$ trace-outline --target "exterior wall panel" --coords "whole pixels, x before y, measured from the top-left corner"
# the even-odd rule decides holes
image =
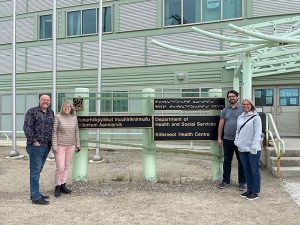
[[[278,15],[282,14],[299,13],[300,5],[300,1],[298,0],[275,0],[277,1],[271,0],[253,0],[253,16],[256,17],[263,16]]]
[[[6,49],[4,50],[0,50],[0,74],[7,74],[12,73],[12,50],[10,49]]]
[[[2,1],[4,2],[0,2],[0,18],[2,17],[11,16],[13,12],[13,8],[12,5],[13,7],[12,1]]]
[[[150,37],[147,38],[147,44],[148,50],[147,61],[148,65],[155,65],[170,64],[181,63],[196,62],[215,61],[220,59],[219,55],[215,57],[213,56],[201,56],[191,55],[180,53],[175,52],[155,45],[151,43],[151,40],[154,39],[162,42],[168,44],[173,45],[177,47],[182,48],[194,50],[209,51],[215,51],[220,50],[220,42],[200,35],[194,32],[187,32],[185,33],[180,33],[163,35]]]
[[[102,53],[102,62],[103,68],[122,67],[139,66],[143,66],[145,61],[144,59],[145,43],[144,38],[129,38],[127,39],[107,40],[103,42]]]
[[[48,10],[53,8],[53,0],[28,0],[28,12],[34,12],[39,11]]]
[[[12,43],[12,20],[8,20],[10,21],[6,21],[0,22],[0,44],[3,44]]]
[[[144,2],[127,4],[124,4],[120,5],[120,18],[119,16],[120,31],[124,31],[141,30],[145,29],[154,28],[156,27],[156,1],[148,1]]]
[[[17,42],[32,41],[34,40],[34,17],[30,17],[26,18],[18,19],[16,22],[16,40]]]
[[[27,13],[27,0],[17,0],[16,3],[16,14],[20,14]]]
[[[73,44],[66,44],[58,45],[57,48],[57,70],[77,70],[81,69],[80,66],[80,54],[81,56],[80,49],[80,45],[79,43],[75,43]]]
[[[48,45],[50,46],[46,46],[32,47],[28,48],[27,53],[27,72],[35,72],[48,71],[52,71],[52,46]]]

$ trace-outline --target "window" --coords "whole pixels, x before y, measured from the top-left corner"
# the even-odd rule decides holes
[[[221,18],[221,0],[203,0],[203,9],[202,7],[203,15],[203,20],[204,22],[209,21],[220,20]]]
[[[182,97],[199,97],[199,89],[197,88],[193,88],[195,89],[182,89]]]
[[[52,15],[42,15],[44,16],[40,16],[39,21],[39,39],[47,39],[52,38]]]
[[[113,100],[113,112],[128,112],[128,92],[114,92],[113,95],[114,98],[117,98]],[[127,99],[118,99],[118,97],[123,97]]]
[[[82,30],[82,34],[92,34],[96,33],[97,29],[96,22],[97,22],[96,9],[90,9],[88,10],[83,10],[82,13]]]
[[[107,7],[104,7],[102,10],[102,21],[103,27],[102,25],[102,30],[103,34],[105,32],[111,32],[112,30],[112,11],[111,6]]]
[[[243,14],[243,0],[164,0],[164,26],[170,26],[186,24],[205,22],[215,21],[236,18],[241,18]]]
[[[213,88],[201,88],[201,97],[209,97],[209,90]]]
[[[273,89],[255,89],[255,102],[256,106],[273,106],[273,103],[274,93]]]
[[[279,90],[280,100],[280,106],[299,106],[299,89],[297,88],[280,88]]]
[[[95,8],[94,9],[90,9],[74,11],[70,12],[67,13],[67,36],[74,36],[90,34],[94,34],[98,33],[97,20],[98,22],[98,15],[97,17],[99,10]],[[112,11],[111,13],[112,7],[110,6],[102,8],[102,32],[111,32],[112,30]]]
[[[81,11],[75,11],[71,12],[68,12],[67,17],[67,36],[73,36],[80,35],[81,33]]]

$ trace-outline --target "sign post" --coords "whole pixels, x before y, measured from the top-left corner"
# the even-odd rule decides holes
[[[143,144],[144,148],[143,153],[143,174],[145,179],[149,181],[156,182],[156,145],[154,141],[153,132],[153,128],[149,128],[147,129],[143,129]],[[143,109],[144,115],[152,115],[153,113],[153,99],[155,96],[155,89],[149,88],[145,88],[147,89],[143,89],[143,96],[147,99],[143,100]]]
[[[87,181],[88,158],[88,146],[81,146],[81,148],[80,152],[74,154],[73,162],[72,175],[72,180],[75,181]],[[89,89],[87,88],[76,88],[75,91],[75,97],[83,98],[85,97],[88,98],[89,96]],[[89,115],[89,100],[84,98],[83,102],[83,110],[77,112],[77,116],[85,116]],[[83,140],[88,140],[88,130],[84,129],[80,129],[80,139]]]
[[[211,140],[210,143],[211,149],[211,153],[213,154],[211,163],[212,175],[212,179],[215,180],[220,180],[222,177],[223,172],[222,165],[223,165],[222,158],[222,147],[219,146],[217,141],[215,140]],[[222,97],[222,90],[220,89],[210,89],[209,92],[209,97]],[[218,115],[220,114],[220,110],[210,110],[210,115]]]

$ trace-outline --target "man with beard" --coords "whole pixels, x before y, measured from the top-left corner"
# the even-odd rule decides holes
[[[46,199],[50,197],[41,194],[39,188],[39,184],[40,174],[42,170],[51,147],[52,134],[54,118],[54,113],[50,106],[50,97],[47,95],[42,95],[39,100],[39,106],[33,107],[28,110],[25,116],[23,129],[27,140],[26,150],[29,156],[30,168],[30,189],[31,199],[33,204],[47,205],[49,203]]]
[[[230,105],[223,109],[220,118],[218,129],[218,142],[219,146],[223,146],[224,151],[223,174],[223,178],[222,182],[217,187],[221,189],[227,188],[230,184],[230,179],[232,162],[234,151],[238,162],[238,182],[239,184],[238,189],[241,191],[245,191],[246,187],[245,188],[246,181],[242,165],[240,159],[238,150],[234,143],[237,125],[237,119],[239,115],[243,113],[242,105],[238,101],[238,94],[235,90],[231,90],[227,92],[227,98]]]

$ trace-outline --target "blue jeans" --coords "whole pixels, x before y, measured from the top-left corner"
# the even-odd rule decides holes
[[[240,157],[244,170],[247,183],[247,190],[253,193],[259,193],[260,191],[260,182],[261,178],[260,175],[259,166],[261,151],[258,151],[257,154],[252,154],[249,152],[238,152],[240,153]]]
[[[233,140],[223,139],[224,158],[223,167],[223,180],[222,182],[229,184],[230,184],[230,179],[232,163],[233,156],[234,152],[238,161],[238,180],[239,184],[246,184],[246,181],[242,164],[239,156],[239,152],[237,148],[234,144],[234,142]]]
[[[42,170],[50,150],[48,147],[44,146],[35,146],[31,144],[26,145],[26,150],[29,156],[30,166],[30,191],[32,199],[33,200],[37,200],[41,198],[41,194],[39,190],[39,184],[40,174]]]

